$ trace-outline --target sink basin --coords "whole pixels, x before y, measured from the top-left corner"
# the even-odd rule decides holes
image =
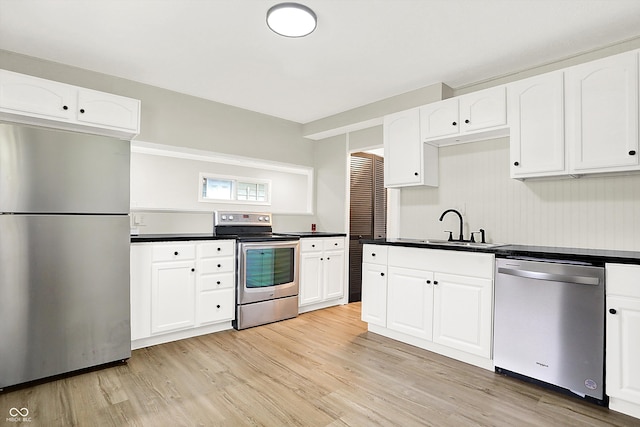
[[[480,248],[492,248],[507,245],[502,243],[491,243],[471,242],[451,241],[439,239],[426,239],[404,238],[397,238],[396,241],[401,242],[421,244],[428,244],[450,246],[462,246]]]

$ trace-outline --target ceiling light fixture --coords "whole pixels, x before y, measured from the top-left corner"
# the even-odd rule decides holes
[[[315,30],[317,23],[317,15],[309,8],[301,4],[290,2],[276,4],[268,10],[266,20],[268,25],[271,30],[280,35],[288,37],[303,37],[311,33]]]

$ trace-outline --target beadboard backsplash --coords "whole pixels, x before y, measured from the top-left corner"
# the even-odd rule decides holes
[[[447,238],[446,230],[452,230],[457,238],[459,226],[457,216],[448,214],[441,223],[438,219],[444,210],[454,208],[462,212],[465,222],[464,237],[469,238],[469,232],[486,229],[487,241],[543,246],[631,250],[640,251],[640,175],[597,176],[520,181],[509,178],[509,138],[502,138],[473,143],[442,147],[439,152],[440,184],[438,188],[405,188],[401,189],[400,237]]]

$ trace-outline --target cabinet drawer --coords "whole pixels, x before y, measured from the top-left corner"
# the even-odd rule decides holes
[[[231,240],[222,240],[214,242],[199,244],[199,257],[204,258],[208,258],[221,256],[224,257],[229,256],[233,256],[234,254],[235,241]]]
[[[213,273],[234,272],[234,257],[221,257],[219,258],[211,258],[203,259],[198,262],[198,272],[201,274],[209,274]]]
[[[636,265],[616,264],[606,264],[606,295],[618,295],[622,296],[640,298],[640,266]]]
[[[152,261],[165,261],[182,260],[195,259],[195,245],[191,244],[172,244],[168,245],[155,245],[153,249]]]
[[[300,248],[301,252],[309,252],[322,251],[324,247],[324,243],[322,239],[312,238],[314,239],[300,239]]]
[[[386,265],[387,263],[388,247],[381,245],[369,245],[365,244],[363,247],[363,263],[368,263]]]
[[[199,276],[199,291],[208,291],[220,289],[230,288],[234,288],[235,282],[235,277],[233,273],[211,274],[203,274]]]
[[[235,306],[234,289],[224,289],[220,290],[204,292],[200,293],[198,305],[198,323],[202,324],[233,320],[235,312]]]
[[[331,250],[344,249],[345,245],[345,239],[342,237],[338,237],[336,238],[330,238],[324,239],[324,250]]]

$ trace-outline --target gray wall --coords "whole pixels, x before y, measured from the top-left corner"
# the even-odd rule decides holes
[[[0,67],[9,70],[78,86],[134,98],[142,100],[141,133],[135,140],[208,151],[313,167],[315,142],[303,137],[301,124],[175,92],[103,74],[6,51],[0,50]],[[144,225],[140,228],[140,232],[151,233],[176,232],[209,232],[211,228],[210,215],[191,213],[174,213],[140,212],[143,216]],[[313,215],[285,215],[273,219],[281,231],[298,231],[303,225],[307,229],[312,221],[319,222]],[[342,221],[343,213],[327,212]]]
[[[0,60],[1,68],[65,83],[135,98],[142,100],[141,132],[137,140],[161,144],[185,147],[309,166],[313,166],[313,141],[303,138],[301,124],[175,92],[107,75],[0,50]]]

